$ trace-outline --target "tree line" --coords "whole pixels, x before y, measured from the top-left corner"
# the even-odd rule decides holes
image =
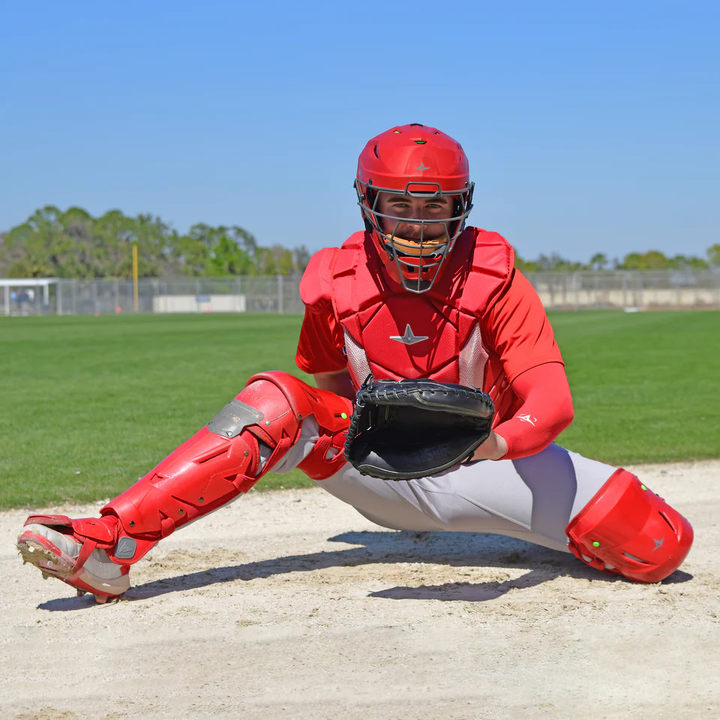
[[[139,272],[140,277],[209,276],[299,274],[305,269],[312,254],[303,246],[291,249],[278,245],[263,248],[251,233],[239,226],[224,226],[212,227],[203,223],[194,225],[183,235],[156,216],[146,214],[130,217],[115,209],[95,218],[82,208],[72,207],[64,212],[51,205],[38,210],[23,223],[0,235],[0,277],[121,278],[132,278],[132,245],[137,243]]]
[[[250,232],[238,226],[210,226],[200,222],[183,235],[156,216],[146,214],[130,217],[115,209],[95,218],[82,208],[72,207],[64,212],[50,205],[38,210],[20,225],[0,234],[0,277],[115,278],[132,278],[132,244],[138,244],[139,276],[148,277],[262,275],[299,275],[305,270],[311,254],[305,246],[290,249],[280,245],[262,247]],[[720,243],[707,248],[706,258],[679,254],[669,258],[659,251],[627,254],[622,260],[597,253],[585,264],[568,260],[557,254],[541,255],[534,261],[516,257],[516,266],[524,272],[543,271],[689,269],[703,269],[720,265]]]
[[[622,270],[708,269],[712,267],[720,267],[720,244],[715,244],[707,249],[705,258],[695,256],[679,254],[669,257],[660,251],[654,250],[643,253],[633,252],[628,254],[621,260],[617,258],[609,259],[605,253],[595,253],[587,264],[566,260],[557,254],[547,255],[541,254],[536,260],[528,261],[516,256],[516,266],[524,272],[551,271],[572,271],[589,270],[593,271]]]

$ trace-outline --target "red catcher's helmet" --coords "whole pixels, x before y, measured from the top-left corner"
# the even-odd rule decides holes
[[[413,123],[391,129],[370,140],[359,157],[355,186],[363,218],[379,249],[381,258],[392,274],[409,291],[419,293],[429,290],[435,282],[446,259],[463,229],[472,206],[473,183],[469,181],[469,164],[461,145],[452,138],[434,128]],[[383,193],[424,198],[448,196],[454,200],[450,217],[429,219],[385,214],[379,211],[379,201]],[[402,225],[415,227],[415,239],[407,240],[398,231]]]

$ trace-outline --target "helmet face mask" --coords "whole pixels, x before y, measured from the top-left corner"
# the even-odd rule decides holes
[[[463,191],[443,191],[437,183],[408,182],[403,192],[393,188],[374,187],[356,180],[355,184],[358,200],[367,229],[371,232],[380,252],[393,264],[395,272],[391,273],[409,292],[423,293],[432,287],[457,239],[464,229],[466,220],[472,207],[473,184]],[[416,213],[411,215],[382,212],[389,198],[396,199],[407,198],[410,205],[414,198],[426,201],[436,198],[450,198],[452,202],[444,213]]]
[[[469,180],[468,162],[460,144],[438,130],[417,124],[395,127],[369,141],[359,159],[355,187],[366,228],[373,238],[382,262],[395,280],[401,283],[406,290],[417,293],[425,292],[433,286],[464,227],[472,205],[473,185]]]

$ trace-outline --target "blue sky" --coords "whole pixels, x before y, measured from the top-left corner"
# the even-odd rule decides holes
[[[415,121],[436,126],[461,141],[469,157],[476,188],[472,224],[505,234],[524,258],[555,252],[582,261],[598,250],[619,257],[634,249],[703,255],[707,247],[720,241],[720,51],[717,36],[720,2],[480,2],[296,3],[152,1],[40,3],[0,0],[0,229],[10,229],[42,205],[82,206],[95,215],[116,207],[129,214],[151,211],[184,232],[194,223],[239,224],[255,234],[262,245],[337,245],[361,225],[352,187],[357,156],[368,139],[391,126]]]

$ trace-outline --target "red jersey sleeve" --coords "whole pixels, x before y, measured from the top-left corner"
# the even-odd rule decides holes
[[[312,312],[306,308],[301,330],[296,356],[296,364],[304,373],[313,374],[341,371],[347,367],[347,359],[343,351],[344,343],[342,328],[335,318],[332,306],[324,308],[318,312]]]
[[[564,368],[559,364],[554,362],[537,366],[516,377],[512,387],[514,392],[523,402],[514,416],[496,426],[495,431],[507,441],[508,449],[503,459],[515,459],[538,453],[549,445],[573,421],[573,407],[571,394]]]
[[[553,331],[539,297],[530,283],[519,270],[514,270],[510,284],[504,293],[496,300],[485,314],[484,319],[485,333],[488,343],[498,355],[508,382],[512,383],[518,375],[539,365],[551,362],[563,363],[560,351],[555,341]]]

